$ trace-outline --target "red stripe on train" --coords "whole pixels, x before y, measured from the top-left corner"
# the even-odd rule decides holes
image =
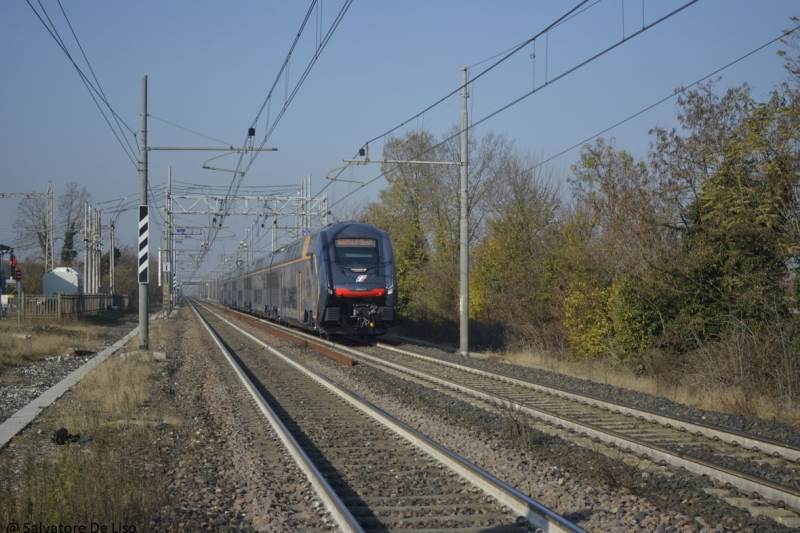
[[[335,288],[335,294],[337,297],[354,298],[373,298],[380,297],[384,296],[385,292],[385,288],[376,288],[369,291],[354,291],[349,289],[343,288]]]

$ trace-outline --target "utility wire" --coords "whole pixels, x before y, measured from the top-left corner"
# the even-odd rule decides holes
[[[555,21],[535,35],[514,48],[500,59],[474,77],[469,83],[471,84],[487,74],[531,43],[572,16],[581,7],[586,4],[589,0],[583,0]],[[462,86],[460,85],[443,97],[420,112],[382,134],[375,137],[366,142],[365,145],[387,136],[411,122],[457,93],[462,90]]]
[[[72,57],[51,20],[40,0],[38,2],[43,14],[48,22],[45,22],[41,15],[31,3],[30,0],[26,0],[26,2],[51,36],[62,50],[73,65],[76,70],[98,109],[119,143],[132,163],[138,168],[138,163],[134,154],[129,153],[127,147],[106,115],[102,107],[98,101],[98,97],[107,106],[113,117],[130,130],[114,110],[106,99],[101,90],[94,86]]]
[[[474,86],[474,82],[482,77],[543,35],[547,34],[551,30],[581,13],[600,2],[602,0],[597,0],[583,10],[579,9],[589,2],[589,0],[583,0],[560,17],[538,33],[520,44],[500,54],[476,64],[480,64],[503,54],[503,57],[472,78],[468,83]],[[384,138],[422,116],[431,110],[462,90],[462,85],[455,89],[424,109],[420,112],[382,134],[374,137],[362,145],[362,148],[379,139]],[[343,168],[336,175],[333,180],[327,183],[318,193],[319,195],[326,190],[345,169]],[[383,176],[383,174],[363,185],[362,187],[377,180]],[[351,192],[342,199],[343,200],[353,193]]]
[[[282,65],[265,99],[251,124],[251,128],[255,127],[261,115],[266,107],[271,104],[273,92],[280,80],[284,72],[287,68],[293,52],[297,44],[310,17],[317,0],[312,0],[311,4],[308,9],[299,29]],[[234,171],[234,176],[228,189],[227,197],[224,203],[227,204],[228,198],[236,195],[236,192],[244,176],[244,172],[241,170],[244,159],[244,154],[241,154]],[[216,237],[217,231],[212,234],[210,239],[211,243]],[[224,217],[228,213],[222,213],[220,219],[220,224]],[[241,178],[237,181],[237,174],[241,174]],[[249,138],[249,131],[248,136],[244,142],[247,143]],[[266,142],[266,137],[261,146]]]
[[[270,126],[267,120],[267,130],[258,148],[263,148],[274,130],[322,53],[352,4],[352,0],[346,0],[324,37],[318,43],[311,59],[291,92],[286,98],[283,106]],[[286,71],[285,81],[288,92],[288,71],[292,54],[310,18],[317,0],[313,0],[306,14],[281,68],[264,102],[256,115],[251,127],[255,127],[265,108],[271,105],[274,90]],[[227,206],[229,200],[236,195],[244,177],[251,167],[260,152],[253,152],[247,165],[243,171],[244,154],[240,155],[231,184],[223,204]],[[209,237],[209,250],[216,237],[219,230],[211,230]],[[227,213],[222,213],[219,221],[220,225]],[[206,256],[205,252],[200,259],[202,260]],[[196,268],[191,275],[192,276],[197,272]]]
[[[59,6],[66,22],[90,71],[104,102],[112,111],[112,115],[118,128],[122,133],[122,124],[135,136],[135,132],[128,127],[113,110],[110,105],[98,79],[73,28],[60,0],[57,0]],[[124,137],[129,149],[135,153],[133,148],[127,138],[128,137]]]
[[[533,39],[529,39],[522,43],[514,46],[504,51],[494,55],[486,59],[480,61],[468,67],[470,69],[494,59],[510,52],[515,52],[529,44],[537,38],[535,36]],[[581,10],[576,11],[566,18],[562,17],[561,20],[551,25],[549,29],[553,29],[558,26],[579,15],[587,10],[603,1],[604,0],[595,0],[595,2]]]
[[[542,89],[562,79],[568,75],[583,67],[628,41],[668,19],[694,4],[700,0],[692,0],[660,18],[648,25],[644,25],[641,29],[611,45],[593,56],[530,91],[486,116],[468,126],[467,131],[481,124],[522,101]],[[435,145],[411,157],[416,159],[430,152],[452,140],[460,135],[462,132],[459,128],[459,131],[441,141]],[[364,187],[384,177],[387,173],[383,173],[361,185],[359,188]],[[334,207],[356,192],[354,191],[338,201],[329,206]]]
[[[232,143],[228,143],[224,141],[219,140],[209,136],[189,129],[164,119],[158,117],[148,113],[147,116],[149,117],[183,130],[194,134],[208,139],[219,143],[226,146],[232,146]]]
[[[791,34],[800,29],[799,25],[774,39],[719,68],[713,72],[702,77],[690,84],[682,87],[680,91],[676,91],[641,110],[606,128],[599,132],[588,137],[584,140],[571,146],[552,156],[520,172],[523,173],[528,172],[569,152],[608,132],[650,110],[665,102],[674,98],[678,95],[712,77]]]

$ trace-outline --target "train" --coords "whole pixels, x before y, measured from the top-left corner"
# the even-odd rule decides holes
[[[394,254],[388,233],[367,224],[354,222],[338,222],[314,231],[249,264],[243,264],[221,279],[219,300],[222,305],[263,317],[281,323],[317,332],[321,337],[352,336],[371,339],[383,334],[396,322],[397,288]]]

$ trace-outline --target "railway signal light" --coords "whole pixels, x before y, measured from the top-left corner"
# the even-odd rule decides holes
[[[13,278],[14,279],[17,281],[21,281],[22,279],[21,270],[19,267],[15,267],[14,269],[14,273]]]

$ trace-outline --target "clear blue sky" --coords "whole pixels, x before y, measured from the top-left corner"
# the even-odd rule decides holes
[[[325,175],[353,155],[363,143],[405,121],[459,86],[462,66],[471,66],[472,77],[492,63],[483,61],[532,38],[578,3],[537,0],[354,1],[267,144],[280,150],[259,155],[242,185],[297,185],[310,173],[315,193],[326,184]],[[241,145],[279,70],[311,1],[215,1],[199,0],[120,2],[62,0],[62,5],[110,104],[130,129],[140,130],[141,76],[149,76],[149,114],[227,143]],[[702,0],[477,127],[472,135],[505,134],[521,152],[548,158],[582,141],[779,36],[800,11],[797,0]],[[0,8],[0,192],[44,191],[52,179],[57,198],[66,182],[75,181],[88,187],[99,207],[113,209],[116,199],[139,196],[139,174],[95,105],[73,66],[25,0],[6,0]],[[537,41],[534,61],[532,44],[475,83],[470,95],[470,121],[478,120],[567,70],[684,3],[664,0],[601,0]],[[777,43],[722,72],[721,88],[749,83],[759,99],[785,78]],[[228,185],[232,175],[200,169],[205,159],[217,154],[150,152],[150,186],[163,185],[170,165],[174,181]],[[670,101],[603,135],[640,158],[647,154],[650,127],[675,125],[675,100]],[[314,13],[289,66],[289,87],[293,87],[308,63],[320,31],[327,31],[344,0],[324,0]],[[217,146],[215,142],[151,118],[147,142],[152,146]],[[422,126],[438,137],[460,121],[460,102],[456,95],[398,133]],[[77,64],[90,75],[57,1],[41,1]],[[332,202],[347,207],[376,198],[382,179],[346,199],[353,186],[342,183],[326,188]],[[13,223],[17,200],[0,200],[0,243],[14,245]],[[123,245],[136,243],[136,219],[132,211],[119,216],[117,238]],[[352,178],[367,181],[379,174],[378,165],[354,169]],[[579,155],[575,149],[552,162],[566,171]],[[272,106],[273,116],[283,102],[285,81],[280,81]],[[264,138],[265,114],[257,125],[256,141]],[[373,158],[381,153],[381,141],[371,145]],[[223,240],[214,249],[222,253]]]

